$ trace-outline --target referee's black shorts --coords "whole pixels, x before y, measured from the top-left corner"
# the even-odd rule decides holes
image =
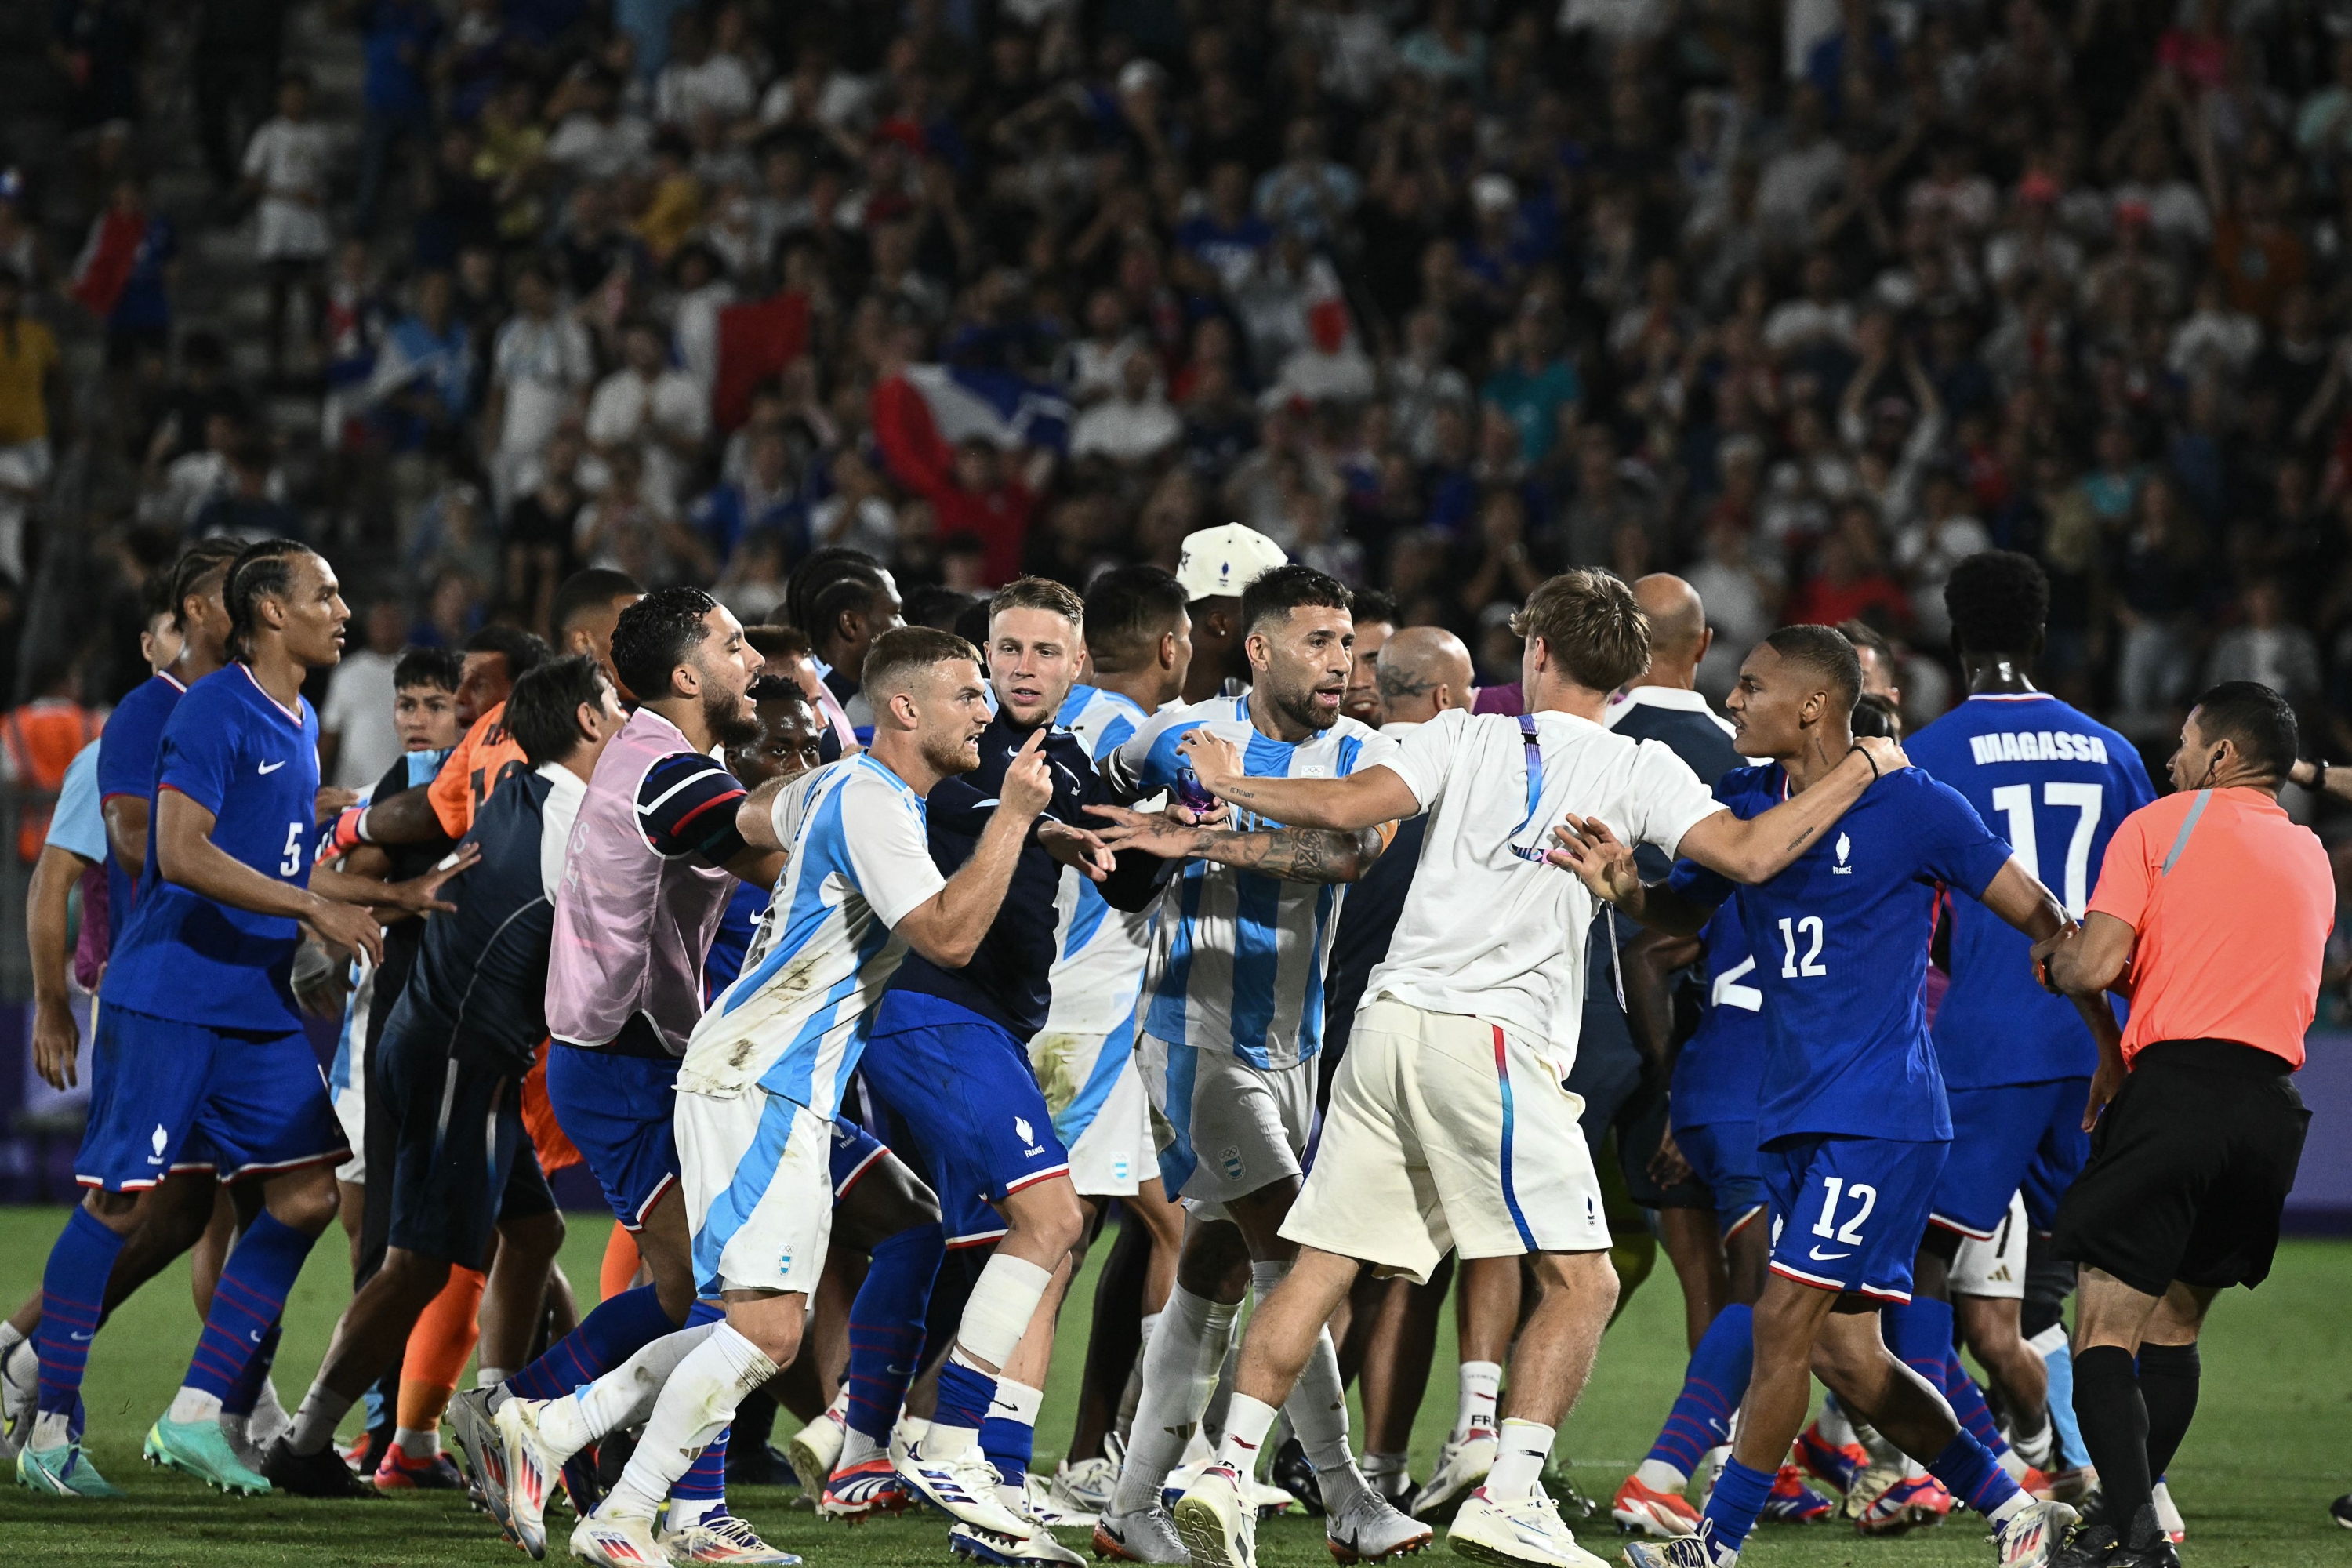
[[[394,1126],[391,1163],[370,1164],[370,1202],[388,1194],[390,1246],[464,1267],[480,1268],[496,1225],[550,1212],[557,1206],[521,1118],[520,1076],[458,1057],[445,1044],[417,1040],[396,1027],[385,1030],[371,1100],[381,1095]]]
[[[2309,1117],[2285,1062],[2276,1055],[2231,1040],[2191,1039],[2152,1042],[2137,1055],[2125,1085],[2094,1132],[2088,1163],[2060,1205],[2054,1226],[2055,1250],[2060,1257],[2100,1268],[2142,1293],[2161,1296],[2174,1280],[2213,1289],[2256,1285],[2267,1276],[2275,1252],[2284,1205],[2294,1183]]]

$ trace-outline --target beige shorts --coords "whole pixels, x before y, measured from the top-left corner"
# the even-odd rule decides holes
[[[1171,1045],[1147,1033],[1139,1033],[1135,1062],[1150,1106],[1150,1125],[1164,1191],[1204,1219],[1226,1219],[1224,1204],[1300,1174],[1302,1155],[1313,1126],[1317,1068],[1312,1059],[1280,1068],[1259,1068],[1223,1050]]]
[[[1606,1251],[1612,1243],[1598,1180],[1579,1122],[1583,1101],[1562,1086],[1555,1068],[1517,1034],[1486,1019],[1423,1010],[1383,994],[1359,1011],[1327,1110],[1314,1168],[1280,1232],[1286,1238],[1424,1281],[1450,1247],[1466,1258],[1552,1252]]]

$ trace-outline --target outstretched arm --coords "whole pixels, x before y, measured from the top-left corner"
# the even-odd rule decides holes
[[[1423,805],[1398,773],[1381,764],[1337,779],[1300,779],[1246,775],[1241,755],[1231,742],[1201,728],[1184,735],[1177,749],[1192,765],[1203,786],[1219,798],[1243,805],[1263,816],[1297,827],[1355,831],[1417,815]]]
[[[1393,823],[1351,830],[1303,827],[1243,832],[1177,822],[1162,815],[1139,813],[1115,806],[1090,805],[1086,809],[1108,824],[1098,831],[1103,842],[1118,852],[1138,851],[1169,859],[1201,859],[1224,864],[1279,879],[1314,883],[1345,883],[1358,880],[1384,850],[1395,833]]]
[[[2088,1131],[2123,1085],[2125,1071],[2119,1030],[2103,991],[2120,975],[2127,960],[2134,933],[2130,925],[2107,914],[2093,912],[2080,927],[2071,921],[2054,896],[2013,856],[1979,897],[1980,903],[2034,941],[2032,958],[2044,984],[2069,996],[2097,1046],[2099,1057],[2082,1126]]]
[[[1907,759],[1894,742],[1878,736],[1861,739],[1839,764],[1810,787],[1754,817],[1742,820],[1727,810],[1706,817],[1685,832],[1675,852],[1744,885],[1766,882],[1791,864],[1862,797],[1863,793],[1884,773],[1908,767]]]
[[[1654,931],[1678,937],[1696,935],[1713,913],[1713,907],[1674,889],[1666,881],[1643,882],[1632,847],[1618,839],[1600,819],[1571,816],[1552,831],[1559,847],[1547,853],[1549,863],[1577,875],[1596,898],[1613,904],[1620,912]]]

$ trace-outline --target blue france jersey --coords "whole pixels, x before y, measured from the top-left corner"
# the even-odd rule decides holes
[[[1829,1134],[1912,1141],[1948,1140],[1951,1122],[1925,1018],[1922,994],[1938,883],[1974,898],[1989,887],[2011,853],[1959,795],[1915,767],[1885,776],[1789,868],[1761,886],[1740,887],[1687,862],[1675,874],[1694,898],[1720,904],[1735,897],[1758,962],[1751,973],[1763,994],[1767,1047],[1757,1100],[1759,1144],[1790,1135]],[[1715,794],[1744,820],[1759,816],[1786,797],[1786,775],[1778,764],[1734,770],[1719,781]]]
[[[237,861],[278,881],[307,888],[310,868],[318,771],[319,719],[306,700],[289,710],[261,689],[245,664],[234,663],[190,687],[163,727],[156,773],[156,792],[175,791],[215,815],[210,842]],[[300,935],[298,921],[232,908],[162,879],[155,851],[158,811],[151,813],[147,856],[135,906],[112,955],[102,986],[104,1003],[155,1016],[218,1028],[280,1033],[302,1027],[289,980]]]
[[[2115,826],[2155,796],[2137,748],[2118,733],[2044,693],[1972,695],[1905,743],[1911,761],[1961,794],[2021,860],[2079,918],[2084,912]],[[1949,945],[1950,982],[1932,1032],[1947,1085],[1974,1089],[2090,1076],[2096,1068],[2096,1046],[2070,1001],[2046,993],[2032,976],[2029,939],[1971,900],[1954,900]]]
[[[729,1097],[759,1088],[831,1118],[865,1047],[873,1011],[908,950],[892,928],[946,885],[929,851],[923,801],[902,779],[867,753],[815,769],[785,787],[776,797],[772,818],[789,858],[738,976],[695,1026],[676,1080],[678,1090]]]
[[[1326,966],[1343,891],[1341,886],[1286,881],[1213,862],[1187,862],[1162,896],[1143,986],[1141,1029],[1171,1044],[1228,1051],[1260,1069],[1285,1068],[1318,1054],[1324,1028]],[[1118,791],[1137,797],[1172,788],[1179,766],[1178,742],[1192,730],[1204,727],[1241,750],[1249,776],[1338,778],[1391,759],[1399,743],[1349,718],[1296,745],[1270,739],[1255,729],[1245,694],[1163,709],[1102,762],[1103,774]],[[1245,830],[1280,828],[1278,823],[1237,811],[1235,826]]]
[[[1675,1058],[1669,1102],[1675,1128],[1755,1120],[1766,1047],[1763,995],[1756,974],[1757,960],[1735,900],[1721,903],[1701,934],[1705,951],[1699,969],[1706,983],[1703,1020]],[[1700,869],[1686,860],[1676,867],[1676,886],[1686,887],[1682,868]]]
[[[110,715],[99,763],[98,784],[101,807],[107,800],[125,795],[152,802],[163,727],[187,689],[169,671],[154,675],[127,694]],[[105,858],[109,888],[108,921],[110,942],[118,944],[136,901],[136,882],[112,852],[110,845]]]

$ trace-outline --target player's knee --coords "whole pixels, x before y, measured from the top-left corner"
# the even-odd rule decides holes
[[[566,1224],[560,1211],[551,1210],[510,1222],[502,1222],[498,1227],[501,1247],[512,1248],[518,1257],[542,1259],[551,1258],[559,1254],[567,1232]]]
[[[333,1222],[339,1209],[339,1196],[331,1168],[323,1165],[292,1173],[270,1182],[264,1196],[264,1207],[279,1223],[314,1238]]]
[[[1085,1236],[1085,1215],[1073,1187],[1066,1180],[1045,1182],[1024,1191],[1008,1216],[1010,1229],[1033,1240],[1035,1249],[1058,1258],[1072,1252]]]
[[[85,1193],[81,1206],[102,1225],[118,1235],[127,1236],[136,1226],[141,1216],[140,1194],[110,1192],[101,1188],[91,1188]],[[201,1235],[203,1226],[200,1223],[195,1228],[195,1234]]]
[[[389,1287],[398,1292],[402,1299],[421,1305],[438,1294],[448,1279],[450,1265],[446,1259],[436,1258],[399,1247],[387,1248],[381,1270]]]

